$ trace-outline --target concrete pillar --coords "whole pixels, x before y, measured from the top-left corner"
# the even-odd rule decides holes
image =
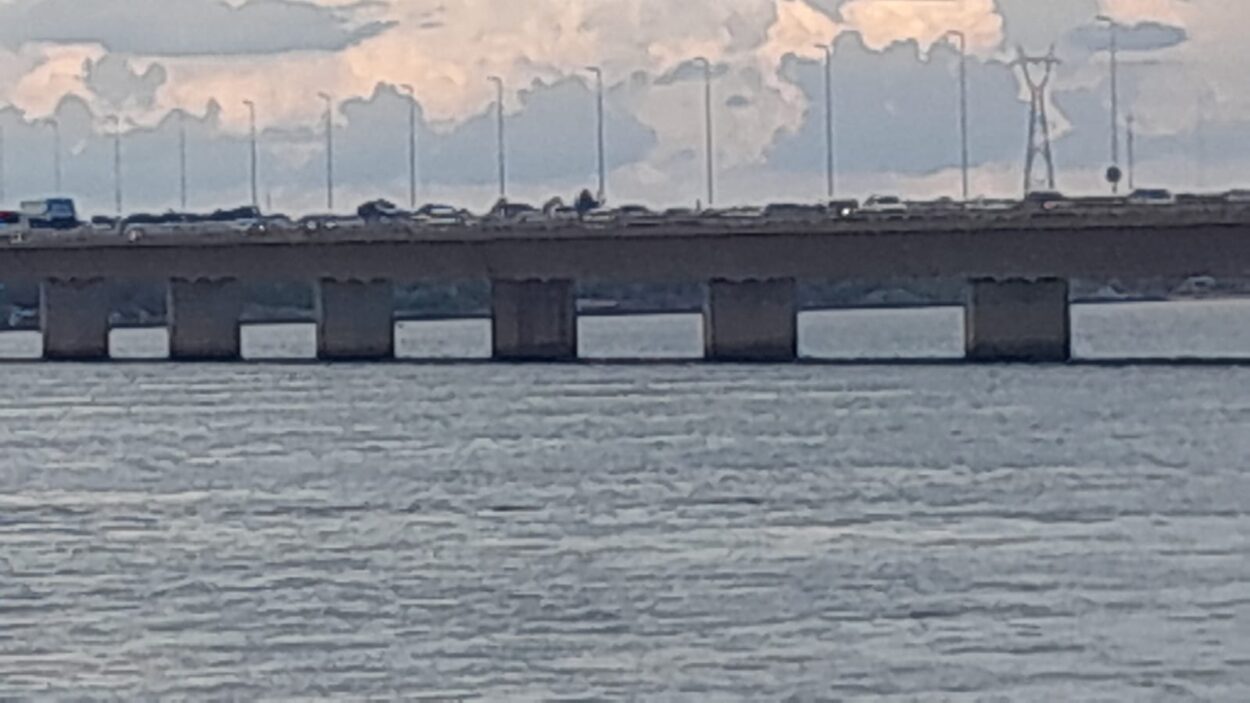
[[[91,280],[45,280],[40,285],[40,313],[43,342],[43,357],[48,360],[82,361],[105,360],[109,358],[109,317],[111,310],[111,295],[106,281],[95,279]]]
[[[754,281],[714,280],[708,284],[704,313],[705,356],[708,360],[734,362],[790,362],[798,358],[797,305],[797,284],[792,278]]]
[[[341,281],[325,279],[319,282],[316,296],[317,346],[319,359],[329,361],[376,361],[394,358],[395,352],[394,287],[391,281]]]
[[[241,335],[239,322],[243,306],[243,286],[238,280],[176,280],[169,281],[167,293],[167,319],[171,359],[186,361],[231,361],[241,358]]]
[[[1014,279],[1002,280],[982,279],[971,281],[965,310],[967,358],[974,361],[1063,363],[1071,359],[1071,331],[1068,281],[1060,279],[1042,279],[1036,280]]]
[[[495,359],[507,361],[573,361],[578,356],[578,333],[575,283],[569,280],[528,280],[524,281],[492,281],[492,311],[493,355]]]

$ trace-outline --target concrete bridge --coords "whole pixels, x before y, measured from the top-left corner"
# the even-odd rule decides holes
[[[735,226],[661,226],[642,229],[418,229],[404,226],[360,228],[330,233],[274,232],[261,236],[211,231],[130,242],[102,235],[52,236],[0,245],[0,281],[40,283],[44,358],[51,360],[100,360],[109,357],[109,286],[121,281],[165,282],[171,357],[176,360],[238,360],[244,282],[304,280],[315,286],[318,356],[327,361],[383,360],[394,356],[394,286],[399,283],[490,280],[494,358],[504,361],[569,361],[577,357],[576,285],[579,281],[705,282],[704,328],[706,359],[716,361],[786,362],[797,358],[797,284],[803,280],[959,279],[966,282],[966,348],[969,361],[1065,362],[1071,354],[1069,281],[1190,277],[1240,278],[1250,274],[1250,213],[1231,211],[1174,216],[1148,211],[1094,217],[1057,216],[935,219],[804,224],[760,223]]]

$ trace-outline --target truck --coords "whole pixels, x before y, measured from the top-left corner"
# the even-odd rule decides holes
[[[74,200],[67,198],[49,198],[40,200],[25,201],[21,203],[21,213],[32,230],[46,229],[57,230],[66,230],[75,229],[81,226],[77,216]]]

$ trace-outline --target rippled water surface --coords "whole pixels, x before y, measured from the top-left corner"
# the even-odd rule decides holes
[[[0,365],[0,698],[341,698],[529,700],[1250,700],[1250,367],[1099,367],[575,365],[566,366]],[[1137,320],[1100,319],[1077,345],[1091,356],[1157,349],[1225,355],[1238,350],[1237,315],[1220,307],[1180,324],[1156,309],[1125,312]],[[867,341],[888,342],[887,356],[958,353],[958,315],[844,318],[808,322],[805,348],[855,356]],[[698,330],[678,320],[655,320],[585,328],[582,348],[596,355],[697,354]],[[431,355],[481,348],[481,327],[459,322],[421,342]],[[249,331],[249,342],[265,356],[301,354],[307,330]],[[164,341],[129,332],[117,343],[135,356],[149,355]],[[1202,336],[1159,341],[1152,332],[1188,326]]]

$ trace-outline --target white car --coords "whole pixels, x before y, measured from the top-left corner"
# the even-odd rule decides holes
[[[981,197],[967,203],[966,209],[970,211],[981,212],[1003,212],[1015,210],[1018,206],[1017,201],[1005,199],[993,199]]]
[[[28,229],[27,223],[22,213],[11,211],[0,211],[0,237],[20,241]]]
[[[591,210],[583,215],[582,219],[585,224],[595,226],[606,226],[615,224],[617,217],[616,211],[612,209],[600,207]]]
[[[907,206],[899,196],[885,195],[875,195],[868,198],[859,208],[859,212],[864,214],[897,215],[906,214],[908,210]]]
[[[764,216],[764,209],[759,207],[745,206],[740,206],[721,210],[712,210],[704,211],[701,215],[703,219],[732,224],[745,224],[754,223],[762,220]]]
[[[413,221],[419,225],[441,227],[451,227],[462,226],[467,222],[462,211],[452,206],[446,205],[429,204],[422,207],[413,215]]]

